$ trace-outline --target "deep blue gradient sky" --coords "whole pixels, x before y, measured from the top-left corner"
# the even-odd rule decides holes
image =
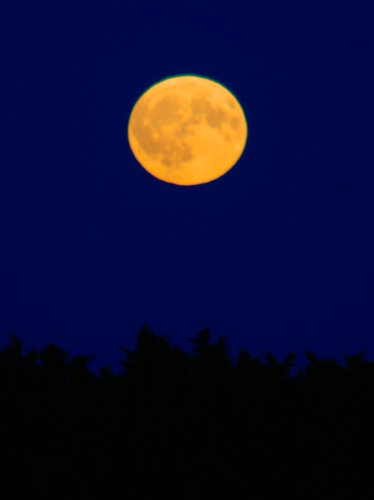
[[[4,52],[1,64],[3,142],[0,167],[0,338],[2,345],[13,331],[30,347],[55,342],[74,353],[94,353],[105,363],[116,359],[118,346],[133,346],[137,330],[146,322],[159,334],[169,335],[172,342],[183,345],[207,325],[215,337],[225,334],[234,353],[240,345],[259,355],[267,350],[281,357],[291,350],[338,356],[363,350],[374,357],[374,273],[373,36],[374,6],[369,0],[333,3],[323,0],[283,2],[272,0],[251,2],[115,2],[84,6],[52,3],[12,7],[2,15],[1,42]],[[192,187],[177,187],[154,179],[139,166],[129,150],[126,134],[128,115],[141,93],[156,81],[187,72],[218,80],[236,95],[247,114],[249,130],[248,145],[240,162],[227,174],[213,183]]]

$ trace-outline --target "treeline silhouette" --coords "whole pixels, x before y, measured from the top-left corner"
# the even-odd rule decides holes
[[[0,410],[1,440],[0,497],[5,500],[20,499],[76,500],[157,499],[200,500],[273,499],[374,499],[373,455],[374,451],[374,363],[365,360],[363,355],[346,356],[342,364],[306,353],[307,363],[301,368],[295,368],[296,356],[290,353],[283,362],[270,355],[255,357],[242,349],[234,362],[230,359],[224,337],[213,343],[209,330],[204,330],[191,340],[191,353],[172,346],[167,337],[157,335],[146,326],[138,334],[135,350],[121,349],[121,373],[114,374],[108,366],[95,373],[88,368],[93,356],[71,356],[55,345],[25,352],[21,341],[16,335],[0,353]]]

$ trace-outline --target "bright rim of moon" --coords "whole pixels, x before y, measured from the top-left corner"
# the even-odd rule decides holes
[[[131,149],[136,159],[151,175],[165,182],[180,185],[195,185],[209,182],[220,177],[233,167],[242,155],[247,139],[247,125],[244,113],[237,99],[224,87],[215,81],[202,77],[185,75],[166,79],[150,87],[137,101],[130,115],[128,127],[128,138]]]

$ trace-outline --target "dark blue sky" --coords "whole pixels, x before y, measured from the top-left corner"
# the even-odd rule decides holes
[[[116,2],[84,6],[61,4],[15,6],[2,14],[1,43],[5,50],[1,63],[3,142],[0,169],[0,333],[3,344],[11,331],[19,335],[29,347],[54,342],[73,352],[97,354],[104,363],[116,359],[118,346],[132,346],[139,327],[145,323],[181,345],[208,325],[215,336],[225,334],[233,351],[240,345],[257,354],[268,350],[281,357],[290,350],[337,356],[362,350],[374,356],[374,275],[373,34],[374,8],[371,1],[332,2],[321,1],[268,2]],[[180,187],[160,182],[141,169],[129,150],[126,134],[128,116],[139,95],[156,81],[187,72],[218,80],[236,95],[242,104],[250,126],[247,147],[239,163],[221,179],[202,186]]]

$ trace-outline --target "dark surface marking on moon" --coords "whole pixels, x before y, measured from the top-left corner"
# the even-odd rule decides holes
[[[237,116],[233,116],[232,118],[231,116],[230,123],[231,127],[235,130],[238,130],[240,126],[240,120]]]
[[[228,100],[227,98],[227,103],[230,108],[234,110],[236,107],[234,99],[230,98]]]
[[[182,102],[180,98],[175,94],[171,94],[155,102],[153,109],[150,109],[149,102],[139,102],[133,114],[133,133],[141,148],[147,155],[158,157],[163,165],[167,167],[178,167],[182,162],[187,162],[193,158],[192,152],[188,144],[180,139],[189,133],[187,123],[183,123],[182,116],[179,111],[178,103]],[[163,132],[163,126],[171,124],[176,127],[174,138],[168,133]],[[147,119],[147,115],[151,115],[151,120]]]
[[[164,124],[175,123],[179,121],[182,117],[179,111],[182,102],[176,93],[171,93],[156,102],[152,111],[152,120],[155,126]]]
[[[209,125],[214,128],[220,128],[222,124],[228,121],[229,116],[223,109],[217,108],[219,109],[214,108],[211,104],[207,99],[199,98],[193,98],[191,101],[191,106],[193,114],[197,117],[205,117]]]

